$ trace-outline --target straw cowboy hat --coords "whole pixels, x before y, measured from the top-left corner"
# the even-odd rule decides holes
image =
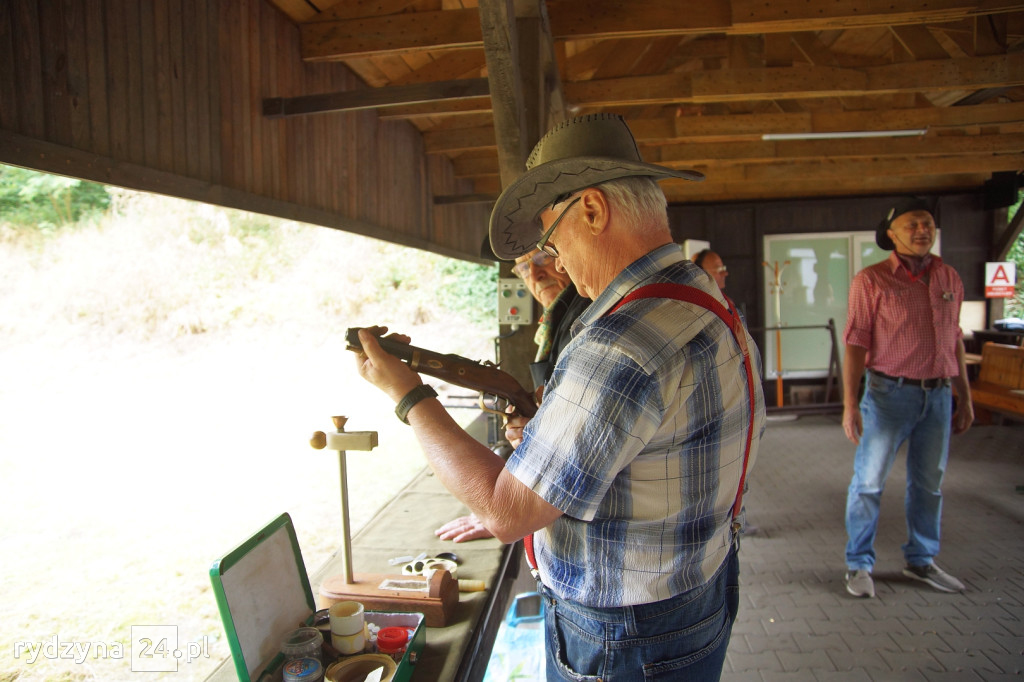
[[[895,219],[906,213],[916,211],[926,211],[935,219],[935,206],[933,202],[919,197],[907,197],[897,201],[889,210],[886,216],[876,228],[875,240],[880,249],[891,251],[896,247],[887,233]]]
[[[541,224],[537,216],[558,197],[612,180],[633,176],[645,176],[657,179],[678,178],[698,181],[704,179],[704,174],[691,170],[677,170],[643,162],[633,136],[622,117],[614,114],[593,114],[570,119],[555,126],[537,143],[527,161],[525,173],[502,191],[491,213],[489,228],[490,246],[500,259],[511,260],[533,249],[540,237]]]

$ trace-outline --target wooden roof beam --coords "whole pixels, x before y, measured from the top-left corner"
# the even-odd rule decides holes
[[[764,133],[813,133],[921,129],[957,129],[980,126],[1024,124],[1024,102],[1012,103],[954,107],[938,107],[847,112],[814,112],[704,116],[686,116],[671,118],[630,119],[629,125],[639,143],[647,146],[722,137],[744,136],[757,141]],[[493,126],[477,127],[428,131],[423,134],[427,153],[449,154],[496,148]]]
[[[641,154],[646,161],[674,168],[716,168],[741,165],[752,167],[782,163],[803,165],[831,163],[841,159],[844,164],[855,162],[877,162],[898,157],[905,166],[899,173],[908,175],[933,173],[951,158],[963,158],[965,165],[983,158],[989,160],[989,170],[1024,170],[1024,134],[940,137],[926,141],[898,139],[880,140],[873,139],[849,140],[765,142],[695,143],[679,146],[641,147]],[[497,168],[494,156],[474,154],[461,156],[453,160],[454,173],[461,178],[496,174]],[[943,172],[955,172],[957,168],[949,167]],[[896,171],[900,166],[892,165],[891,170]],[[982,166],[977,166],[979,173],[984,170]]]
[[[369,88],[331,93],[283,98],[264,98],[263,103],[263,115],[269,118],[277,118],[318,113],[338,112],[393,107],[427,102],[460,100],[485,97],[489,95],[487,78],[477,78],[379,88]]]
[[[917,0],[848,0],[830,3],[809,3],[804,0],[706,0],[688,4],[682,12],[677,0],[591,0],[585,4],[574,0],[552,0],[547,3],[551,35],[557,40],[624,38],[644,38],[719,33],[734,35],[825,30],[958,21],[970,17],[1024,11],[1023,0],[988,0],[982,3],[965,0],[932,0],[926,4]],[[483,44],[477,8],[469,8],[314,21],[300,24],[302,58],[312,61],[341,60],[412,51],[480,48]]]
[[[675,168],[688,168],[697,165],[710,165],[732,161],[820,160],[825,159],[854,158],[918,157],[962,155],[997,154],[1019,155],[1024,148],[1024,134],[994,134],[965,136],[928,136],[924,138],[879,138],[851,139],[705,143],[697,142],[675,146],[641,146],[641,153],[645,161]]]
[[[615,106],[643,104],[702,103],[775,99],[800,99],[927,91],[971,90],[1024,84],[1024,53],[998,56],[924,61],[854,69],[822,66],[728,70],[565,83],[566,95],[570,102],[592,106]]]
[[[762,181],[717,182],[710,180],[698,183],[675,182],[671,180],[661,183],[669,203],[732,202],[831,196],[837,197],[879,194],[908,194],[971,190],[981,186],[990,175],[968,173],[953,175],[915,176],[896,178],[886,176],[858,178],[855,182],[841,182],[823,183],[815,178],[781,183],[766,183]],[[864,229],[873,229],[872,225]]]

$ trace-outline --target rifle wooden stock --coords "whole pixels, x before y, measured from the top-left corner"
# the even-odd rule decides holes
[[[378,337],[382,349],[406,362],[414,371],[434,377],[455,385],[502,398],[515,406],[516,412],[525,417],[533,417],[537,410],[533,397],[513,376],[492,366],[485,365],[455,354],[442,354],[414,346]],[[348,328],[346,338],[349,350],[358,351],[362,349],[358,336],[359,328]]]

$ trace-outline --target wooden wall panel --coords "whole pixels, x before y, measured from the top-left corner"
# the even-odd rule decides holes
[[[0,3],[0,93],[14,93],[16,89],[15,59],[14,42],[13,7],[8,3]],[[7,129],[18,129],[18,111],[13,97],[0,97],[0,127]]]
[[[478,259],[482,209],[478,206],[434,208],[431,193],[452,194],[460,185],[447,162],[427,158],[419,131],[403,121],[381,122],[372,110],[270,120],[262,116],[263,98],[328,92],[366,87],[345,66],[331,63],[308,64],[301,61],[298,28],[265,0],[150,0],[140,3],[135,0],[6,0],[0,4],[0,161],[292,218],[297,217],[446,254]]]
[[[67,83],[67,46],[62,5],[58,1],[49,3],[39,3],[38,11],[40,46],[51,46],[51,49],[40,49],[42,72],[44,127],[47,138],[59,144],[71,145],[71,122]]]
[[[36,2],[18,2],[11,4],[12,29],[15,58],[15,91],[3,95],[17,101],[19,112],[19,132],[33,138],[46,139],[42,57],[40,51],[39,19]]]
[[[85,101],[89,113],[90,149],[99,155],[106,156],[110,154],[109,106],[107,88],[107,58],[105,22],[106,18],[105,7],[101,5],[90,11],[84,11],[83,38],[86,48],[87,76],[87,90],[79,95]],[[84,7],[88,8],[89,0],[81,0]]]
[[[142,139],[137,142],[141,145],[142,163],[153,168],[160,168],[159,105],[159,84],[155,76],[157,69],[157,58],[156,49],[140,50],[139,61],[139,94],[141,101],[136,125],[141,131]],[[157,46],[157,14],[152,2],[139,3],[137,26],[129,32],[136,35],[139,45]],[[141,153],[137,149],[132,155]],[[159,16],[163,17],[162,9]]]
[[[88,106],[88,71],[87,46],[80,38],[85,32],[85,8],[82,0],[64,0],[63,7],[64,32],[67,46],[66,59],[67,66],[66,81],[70,121],[71,144],[78,148],[91,146],[90,116]]]
[[[156,130],[145,120],[143,113],[149,101],[147,95],[152,92],[148,79],[149,72],[143,70],[143,61],[140,57],[148,52],[153,40],[160,46],[161,23],[166,21],[166,15],[153,16],[143,32],[142,13],[148,3],[141,3],[125,0],[116,11],[123,23],[123,32],[126,43],[124,52],[118,55],[124,62],[112,66],[117,74],[123,74],[126,101],[125,122],[128,137],[127,144],[128,161],[139,164],[152,163],[146,156],[146,138]],[[164,170],[168,166],[157,166]],[[163,163],[167,162],[167,152]],[[155,94],[161,95],[158,89]]]
[[[125,5],[128,0],[112,0],[107,3],[102,3],[105,8],[105,35],[90,38],[104,41],[107,45],[104,77],[108,102],[107,111],[109,115],[110,156],[120,160],[137,162],[129,152],[129,144],[131,140],[128,124],[130,109],[129,103],[128,62],[128,39],[125,24]],[[90,98],[95,95],[90,91]],[[96,11],[97,5],[91,11]]]

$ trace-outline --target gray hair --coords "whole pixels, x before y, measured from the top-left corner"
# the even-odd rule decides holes
[[[636,228],[653,231],[663,230],[668,231],[667,200],[661,188],[652,177],[626,177],[599,184],[598,188],[605,193],[614,209],[622,211],[627,222]]]

